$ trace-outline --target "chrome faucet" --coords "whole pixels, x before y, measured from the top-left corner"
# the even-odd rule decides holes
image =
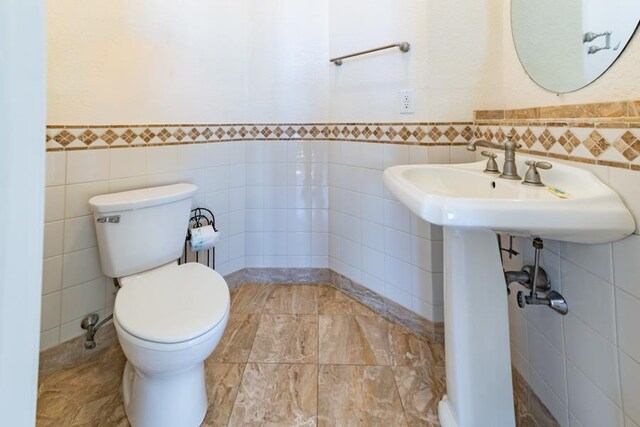
[[[515,153],[517,149],[521,147],[521,145],[512,141],[512,137],[506,137],[509,139],[502,143],[494,143],[487,140],[478,140],[468,143],[467,150],[472,151],[476,151],[476,146],[486,147],[496,149],[501,149],[505,151],[505,156],[503,170],[499,177],[514,180],[520,180],[521,178],[518,174],[515,159]]]

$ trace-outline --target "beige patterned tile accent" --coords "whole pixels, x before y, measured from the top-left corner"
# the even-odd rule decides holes
[[[482,120],[526,119],[600,119],[631,118],[640,116],[640,100],[633,100],[629,101],[621,101],[594,103],[548,106],[516,109],[500,110],[478,110],[474,112],[475,121]]]
[[[475,137],[501,142],[503,133],[524,144],[523,152],[572,161],[635,170],[640,170],[640,100],[627,101],[540,107],[511,110],[481,110],[475,112]]]
[[[462,144],[471,140],[473,136],[473,124],[469,122],[448,123],[346,123],[338,124],[320,123],[290,124],[178,124],[133,125],[64,126],[52,125],[47,128],[46,145],[48,151],[87,149],[149,145],[209,143],[229,141],[264,140],[286,140],[353,141],[404,144],[438,144],[443,145]]]
[[[523,126],[519,123],[509,123],[501,122],[497,124],[479,124],[476,128],[476,137],[482,138],[495,142],[503,142],[507,136],[524,145],[520,151],[527,153],[579,162],[636,170],[635,166],[640,157],[640,127],[621,126],[617,123],[617,127],[601,126],[596,122],[587,127],[585,122],[580,126],[575,126],[568,123],[527,123]]]

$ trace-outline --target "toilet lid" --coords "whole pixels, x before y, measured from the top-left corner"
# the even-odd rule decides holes
[[[204,265],[196,263],[187,263],[181,265],[173,264],[129,277],[121,281],[122,287],[117,293],[114,309],[114,315],[121,327],[130,334],[144,340],[163,343],[174,343],[186,341],[197,337],[207,332],[220,323],[229,309],[230,301],[228,286],[220,274]]]

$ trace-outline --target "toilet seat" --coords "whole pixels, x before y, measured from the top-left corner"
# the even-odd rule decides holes
[[[230,304],[229,292],[226,282],[219,273],[201,264],[195,263],[177,264],[176,262],[138,274],[122,278],[120,282],[122,287],[117,294],[114,307],[114,317],[121,328],[128,334],[144,341],[162,344],[173,344],[193,340],[212,330],[226,318]]]

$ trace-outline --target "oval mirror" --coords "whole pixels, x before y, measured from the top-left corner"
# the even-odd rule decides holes
[[[545,89],[557,93],[571,92],[586,86],[602,75],[617,59],[633,36],[640,20],[640,0],[511,0],[511,21],[513,38],[519,58],[525,70],[534,82]]]

